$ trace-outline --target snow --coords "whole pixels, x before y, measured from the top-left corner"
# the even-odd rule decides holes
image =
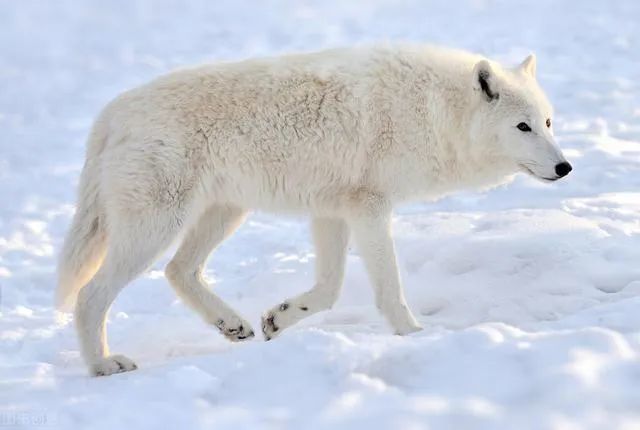
[[[640,212],[640,3],[633,0],[538,1],[462,0],[458,2],[408,0],[264,2],[115,0],[111,2],[22,0],[0,4],[0,428],[111,429],[115,428],[314,429],[633,429],[640,428]],[[334,310],[311,317],[270,342],[229,343],[177,300],[161,274],[168,255],[122,293],[111,311],[108,325],[112,350],[135,359],[140,370],[104,378],[89,378],[80,358],[72,322],[56,318],[52,308],[56,254],[73,211],[75,188],[83,160],[84,142],[93,117],[111,97],[172,68],[188,64],[391,40],[428,42],[469,49],[515,65],[531,51],[537,52],[539,78],[556,108],[554,123],[558,140],[575,169],[568,178],[550,186],[521,176],[511,185],[485,193],[464,192],[432,204],[416,204],[398,208],[393,227],[407,298],[425,330],[407,337],[394,337],[375,310],[365,271],[355,252],[350,254],[344,292]],[[218,293],[258,328],[261,312],[312,285],[314,257],[305,220],[257,214],[216,252],[207,269]]]

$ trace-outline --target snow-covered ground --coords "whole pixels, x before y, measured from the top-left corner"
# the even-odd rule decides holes
[[[516,1],[512,0],[394,1],[151,1],[6,0],[0,8],[0,428],[120,429],[187,428],[242,429],[328,428],[371,429],[640,429],[640,189],[640,3],[635,0]],[[486,193],[465,193],[434,203],[399,208],[395,221],[395,235],[408,300],[426,330],[406,338],[392,336],[374,308],[366,274],[357,256],[350,253],[344,293],[335,309],[308,319],[272,342],[229,343],[177,300],[161,274],[166,258],[122,293],[109,315],[111,349],[136,359],[140,370],[106,378],[89,378],[81,361],[72,324],[57,323],[52,308],[56,254],[73,211],[75,187],[83,159],[85,137],[97,110],[116,94],[179,65],[386,40],[429,42],[470,49],[514,65],[532,50],[538,54],[539,78],[556,107],[555,132],[575,170],[567,179],[548,186],[523,177],[506,187]],[[305,221],[257,214],[213,258],[207,271],[218,293],[258,327],[260,314],[280,301],[313,285],[313,254]]]

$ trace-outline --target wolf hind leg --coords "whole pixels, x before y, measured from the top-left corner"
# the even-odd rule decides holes
[[[174,214],[154,210],[139,214],[134,219],[112,219],[106,255],[102,265],[91,281],[79,293],[75,311],[75,320],[82,354],[91,374],[95,376],[103,376],[136,369],[135,363],[122,355],[110,355],[107,342],[106,317],[109,309],[117,295],[124,287],[147,269],[155,260],[173,241],[179,230],[180,223]]]
[[[206,210],[187,234],[175,255],[166,268],[165,273],[172,286],[183,301],[194,310],[208,323],[216,326],[221,333],[231,341],[240,341],[255,336],[250,324],[245,320],[209,289],[203,275],[207,259],[211,252],[240,226],[246,217],[246,211],[240,208],[214,205]]]

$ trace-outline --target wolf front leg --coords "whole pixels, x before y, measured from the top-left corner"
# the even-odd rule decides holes
[[[348,226],[344,220],[329,218],[314,218],[312,224],[313,237],[316,250],[316,284],[311,290],[292,298],[286,300],[265,313],[262,319],[263,332],[266,340],[272,339],[286,328],[315,313],[331,308],[337,300],[343,281],[349,234]]]
[[[376,305],[397,334],[405,335],[422,329],[409,309],[405,299],[397,266],[395,251],[391,233],[391,205],[385,198],[375,194],[367,193],[368,194],[359,196],[354,213],[349,222],[357,248],[364,262],[374,289]]]

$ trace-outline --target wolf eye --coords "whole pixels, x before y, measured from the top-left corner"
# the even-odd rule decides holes
[[[523,132],[531,132],[532,130],[528,124],[524,122],[522,122],[517,125],[517,127],[518,129]]]
[[[551,119],[547,119],[546,121],[546,125],[549,129],[551,126]]]

